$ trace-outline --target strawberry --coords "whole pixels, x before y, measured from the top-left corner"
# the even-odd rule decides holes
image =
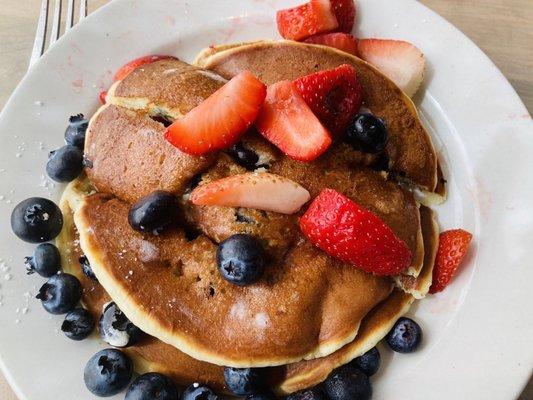
[[[411,262],[411,252],[404,242],[397,237],[392,230],[373,213],[363,208],[343,195],[331,189],[324,189],[312,203],[300,220],[300,227],[305,236],[315,245],[330,255],[344,262],[349,263],[366,272],[378,275],[396,275],[408,267]]]
[[[197,205],[240,207],[271,211],[286,214],[292,214],[298,211],[310,198],[309,192],[298,184],[287,178],[269,173],[244,173],[223,178],[197,187],[192,193],[190,198],[193,203]]]
[[[337,28],[338,24],[330,2],[330,0],[311,0],[310,2],[293,8],[281,10],[277,12],[277,20],[278,30],[283,38],[293,40],[300,40],[317,33],[331,31]]]
[[[294,83],[289,81],[282,81],[268,87],[266,99],[255,125],[259,132],[288,156],[299,161],[312,161],[326,151],[332,142],[331,138],[329,133],[312,111],[307,104]]]
[[[343,33],[328,33],[324,34],[320,34],[314,35],[304,40],[304,42],[314,44],[318,44],[335,48],[350,54],[357,56],[357,39],[353,36],[349,34]]]
[[[166,129],[165,138],[171,143],[184,152],[194,155],[202,155],[212,151],[228,148],[235,144],[255,120],[265,99],[266,93],[266,86],[249,71],[242,71],[182,118],[177,120]]]
[[[101,91],[99,95],[99,99],[102,104],[106,104],[106,101],[107,91]]]
[[[433,294],[440,292],[447,287],[454,276],[459,266],[467,253],[473,235],[463,229],[447,230],[441,233],[439,239],[439,246],[437,252],[433,274],[433,281],[429,292]]]
[[[296,79],[295,83],[302,96],[313,112],[334,135],[340,135],[344,133],[348,124],[358,112],[362,104],[363,96],[363,89],[357,78],[356,70],[351,66],[346,64],[330,70],[321,71]]]
[[[167,55],[150,55],[135,59],[122,66],[116,73],[114,77],[114,81],[122,80],[130,73],[135,69],[141,66],[157,61],[164,59],[175,58]]]
[[[359,56],[364,60],[375,66],[384,74],[398,85],[407,95],[411,97],[417,92],[423,81],[425,68],[425,59],[423,53],[416,47],[410,43],[403,41],[375,39],[361,39],[358,43]]]
[[[330,0],[332,5],[333,11],[338,22],[338,26],[337,31],[341,32],[350,33],[352,30],[354,25],[356,13],[356,9],[355,5],[354,0]]]

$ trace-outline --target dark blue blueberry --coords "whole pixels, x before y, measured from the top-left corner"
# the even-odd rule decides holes
[[[25,257],[25,263],[27,267],[27,273],[30,274],[36,272],[41,276],[48,278],[54,275],[59,271],[61,263],[59,251],[56,246],[50,243],[44,243],[37,246],[32,257]]]
[[[209,386],[197,383],[194,383],[185,389],[182,394],[181,400],[218,400],[219,398],[218,396]]]
[[[74,276],[66,273],[51,276],[46,283],[40,288],[39,292],[36,296],[36,298],[40,299],[46,311],[52,314],[64,314],[74,309],[80,300],[82,295],[82,288],[78,279]]]
[[[261,391],[265,386],[263,370],[258,368],[236,368],[224,367],[224,377],[227,388],[233,393],[238,396],[246,396]]]
[[[89,278],[94,281],[98,281],[98,280],[91,267],[90,263],[88,259],[85,255],[84,255],[79,258],[79,261],[83,274]]]
[[[293,393],[286,397],[286,400],[327,400],[327,397],[321,389],[317,387],[307,389],[297,392]]]
[[[254,151],[243,146],[242,142],[238,142],[238,143],[228,149],[227,152],[234,160],[238,164],[249,170],[255,170],[258,166],[259,156]]]
[[[351,364],[352,365],[360,370],[368,376],[374,375],[378,370],[380,366],[381,357],[378,349],[375,347],[353,360]]]
[[[105,306],[99,322],[99,330],[101,338],[106,342],[112,346],[121,348],[130,346],[138,342],[143,337],[143,332],[127,318],[114,302],[110,302]]]
[[[83,308],[77,308],[67,314],[61,326],[61,330],[64,332],[67,337],[73,340],[79,341],[85,339],[91,334],[94,329],[95,323],[94,319],[91,313],[87,310]]]
[[[324,388],[330,400],[369,400],[372,396],[372,387],[368,377],[361,371],[349,365],[346,365],[332,372],[328,377],[324,383]]]
[[[246,396],[246,400],[275,400],[276,396],[270,391],[266,390],[262,390],[262,391]]]
[[[382,151],[386,146],[388,139],[388,132],[384,121],[370,114],[358,114],[355,118],[348,126],[347,131],[346,140],[355,148],[364,152],[371,153],[376,153]]]
[[[390,348],[395,351],[401,353],[410,353],[416,350],[422,341],[422,329],[416,322],[409,318],[401,317],[395,324],[391,330],[387,335],[386,340]]]
[[[264,267],[264,256],[261,244],[251,236],[246,234],[237,234],[230,237],[221,243],[218,248],[216,257],[219,271],[224,279],[237,285],[242,286],[256,282],[261,277]]]
[[[177,222],[179,205],[177,199],[170,193],[158,190],[143,198],[136,202],[129,210],[128,219],[129,223],[133,229],[143,232],[153,233],[155,236],[163,232],[163,231]]]
[[[84,149],[85,136],[89,121],[85,119],[83,114],[80,114],[69,117],[69,124],[66,129],[64,137],[67,144],[74,146],[82,150]]]
[[[79,148],[70,145],[66,145],[58,149],[50,152],[48,161],[46,167],[46,172],[50,178],[58,182],[70,182],[80,175],[83,169],[83,153]]]
[[[11,215],[11,227],[16,236],[27,242],[34,243],[46,242],[55,238],[61,231],[63,224],[63,217],[60,209],[55,203],[48,199],[37,197],[33,197],[20,202],[14,209]]]
[[[179,394],[176,385],[167,377],[159,373],[148,373],[138,376],[129,387],[124,400],[179,400]]]
[[[84,381],[86,386],[90,392],[97,396],[104,397],[112,396],[120,392],[126,388],[132,377],[133,369],[132,362],[125,354],[118,350],[114,349],[105,349],[95,354],[87,363],[84,372]]]

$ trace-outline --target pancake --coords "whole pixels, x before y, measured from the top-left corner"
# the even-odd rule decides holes
[[[157,236],[146,236],[132,229],[127,222],[128,204],[104,194],[95,194],[84,199],[74,216],[79,231],[81,245],[100,283],[131,321],[145,331],[197,359],[220,365],[239,367],[266,367],[325,356],[337,350],[355,338],[362,318],[374,307],[390,294],[392,287],[390,279],[367,274],[349,265],[338,262],[304,240],[299,240],[287,253],[282,264],[274,263],[268,266],[261,280],[251,286],[239,287],[224,280],[217,271],[215,256],[217,246],[203,235],[189,242],[183,232],[178,230]]]
[[[394,278],[397,286],[417,299],[423,299],[428,293],[432,282],[433,270],[439,242],[439,227],[434,212],[428,207],[423,206],[420,208],[422,232],[424,243],[424,260],[423,267],[417,276],[411,276],[405,273]]]
[[[397,288],[389,297],[374,308],[363,320],[356,339],[331,355],[321,358],[269,369],[268,374],[274,390],[279,394],[288,394],[320,383],[334,369],[348,362],[362,354],[379,342],[390,329],[397,319],[406,312],[413,301],[412,297],[401,293]],[[125,350],[133,360],[136,373],[155,372],[164,373],[180,384],[186,386],[194,382],[205,383],[220,391],[225,391],[222,367],[196,360],[158,339],[148,336],[140,343]],[[83,253],[79,245],[77,230],[74,224],[72,213],[81,203],[86,195],[94,192],[87,181],[81,178],[68,185],[62,197],[60,204],[65,220],[64,228],[57,240],[57,244],[62,256],[62,264],[65,271],[74,274],[80,279],[83,289],[83,303],[93,314],[95,319],[99,319],[103,305],[112,299],[99,284],[86,277],[81,271],[78,259]],[[422,208],[422,225],[426,226],[425,219],[428,214]]]
[[[358,58],[329,47],[299,43],[290,41],[261,41],[250,43],[209,47],[199,54],[195,62],[199,66],[212,70],[223,77],[228,79],[244,70],[249,70],[267,85],[282,80],[291,80],[320,70],[333,68],[343,64],[353,65],[357,69],[359,79],[364,89],[365,106],[388,124],[390,139],[386,150],[391,162],[391,168],[403,178],[428,191],[433,192],[437,185],[437,158],[431,141],[419,118],[416,108],[413,103],[397,86],[374,67]]]

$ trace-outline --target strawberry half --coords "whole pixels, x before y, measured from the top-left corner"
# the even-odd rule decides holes
[[[300,220],[300,229],[312,243],[330,255],[344,262],[349,263],[366,272],[378,275],[395,275],[406,269],[411,264],[411,252],[404,242],[397,237],[392,230],[373,213],[363,208],[343,195],[331,189],[325,189],[315,199]]]
[[[175,58],[171,56],[165,55],[150,55],[135,59],[122,66],[116,73],[114,77],[114,81],[122,80],[130,73],[135,69],[147,64],[164,59]]]
[[[363,97],[363,89],[357,78],[356,70],[352,66],[344,64],[334,69],[322,71],[299,78],[295,80],[295,84],[304,99],[314,113],[331,132],[335,135],[340,135],[344,133],[349,123],[357,113],[362,105]]]
[[[433,271],[433,281],[429,292],[433,294],[440,292],[450,283],[467,252],[473,235],[463,229],[456,229],[447,231],[441,233],[439,239],[439,245],[436,257],[435,265]]]
[[[358,53],[357,48],[357,39],[350,34],[342,33],[328,33],[324,34],[320,34],[314,35],[304,40],[304,42],[314,44],[318,44],[327,46],[332,47],[353,55],[357,56]]]
[[[276,212],[284,214],[292,214],[298,211],[310,198],[309,192],[300,185],[289,179],[271,173],[246,173],[231,176],[199,186],[193,191],[190,198],[193,203],[197,205],[239,207],[249,208]]]
[[[356,9],[354,0],[330,0],[332,5],[333,11],[338,22],[338,26],[337,30],[340,32],[350,33],[352,30],[354,25],[356,13]]]
[[[256,121],[255,126],[262,135],[281,150],[286,155],[296,160],[303,161],[312,161],[326,151],[332,142],[329,132],[321,123],[307,104],[294,83],[289,81],[282,81],[268,87],[264,105]]]
[[[311,3],[306,3],[300,6],[288,9],[281,10],[277,12],[277,22],[278,30],[283,38],[297,41],[305,38],[317,33],[332,31],[338,27],[338,23],[334,14],[330,0],[311,0]]]
[[[416,47],[412,44],[404,41],[373,39],[363,39],[358,42],[359,57],[373,65],[394,82],[410,97],[414,96],[423,82],[425,69],[425,59],[423,53]]]
[[[251,73],[246,70],[237,75],[182,118],[177,120],[166,129],[165,138],[176,147],[189,154],[200,155],[230,147],[237,142],[240,137],[250,126],[254,122],[265,99],[266,91],[265,85]]]

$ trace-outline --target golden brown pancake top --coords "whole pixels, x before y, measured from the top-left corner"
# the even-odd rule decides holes
[[[412,182],[430,191],[435,189],[437,182],[437,160],[430,138],[420,121],[415,107],[410,99],[390,80],[369,64],[358,58],[331,48],[288,41],[273,42],[265,41],[255,43],[231,46],[223,46],[219,49],[211,48],[201,53],[197,60],[198,64],[228,79],[245,70],[249,70],[267,85],[283,80],[290,80],[322,70],[333,68],[343,64],[349,64],[355,67],[360,81],[364,89],[364,103],[373,113],[384,120],[388,126],[390,139],[386,150],[392,163],[392,169],[406,176]]]
[[[262,279],[257,283],[244,287],[238,287],[224,280],[218,273],[215,260],[216,246],[203,235],[189,242],[180,231],[156,236],[145,236],[131,229],[127,221],[128,204],[98,193],[87,198],[75,214],[75,221],[80,230],[81,243],[101,284],[130,319],[143,330],[173,345],[196,358],[218,364],[236,366],[259,366],[276,365],[329,354],[354,338],[361,320],[371,308],[387,297],[391,289],[391,280],[367,274],[349,265],[339,263],[304,240],[287,252],[285,263],[268,265]]]

